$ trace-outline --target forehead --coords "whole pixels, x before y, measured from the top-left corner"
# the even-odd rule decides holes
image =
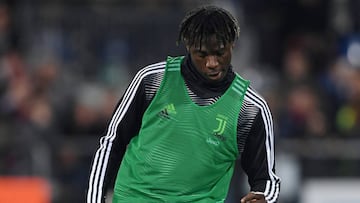
[[[225,44],[222,40],[218,39],[214,36],[213,37],[207,38],[201,41],[201,43],[199,42],[195,43],[192,47],[197,50],[214,50],[221,49],[225,48],[227,44]]]

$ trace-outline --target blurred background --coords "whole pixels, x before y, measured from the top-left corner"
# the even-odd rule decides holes
[[[233,64],[236,71],[252,82],[253,87],[259,91],[269,103],[275,123],[276,155],[277,174],[282,178],[282,188],[279,203],[303,203],[360,202],[360,0],[217,0],[210,1],[188,0],[68,0],[0,0],[0,202],[9,203],[17,202],[38,203],[84,203],[91,162],[115,106],[136,71],[149,64],[162,61],[169,55],[175,56],[185,54],[184,48],[176,45],[178,26],[186,11],[202,4],[215,4],[230,10],[239,21],[241,34],[234,51]],[[234,175],[227,202],[238,202],[247,191],[247,179],[239,168]]]

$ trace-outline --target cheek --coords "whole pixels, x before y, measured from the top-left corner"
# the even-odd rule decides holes
[[[231,62],[231,60],[232,56],[230,52],[229,54],[225,55],[222,59],[222,63],[227,65],[228,64],[232,63]]]
[[[201,59],[196,59],[196,57],[193,61],[193,63],[196,68],[196,69],[200,71],[204,69],[206,61],[205,63],[205,60]]]
[[[226,65],[230,64],[231,60],[231,56],[222,56],[224,57],[219,57],[218,59],[219,63],[223,66],[228,66]]]

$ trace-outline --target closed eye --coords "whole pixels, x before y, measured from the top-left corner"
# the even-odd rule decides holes
[[[224,50],[220,50],[216,52],[216,55],[218,56],[222,56],[226,53],[225,52]]]
[[[207,53],[202,51],[198,51],[197,54],[199,57],[203,58],[207,56],[208,54]]]

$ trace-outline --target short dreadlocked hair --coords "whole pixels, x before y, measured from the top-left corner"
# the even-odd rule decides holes
[[[201,42],[206,42],[215,35],[218,41],[224,44],[231,43],[238,39],[240,30],[237,20],[226,10],[215,6],[204,6],[188,12],[180,24],[179,29],[179,33],[177,43],[184,42],[187,46],[197,45],[201,47]]]

